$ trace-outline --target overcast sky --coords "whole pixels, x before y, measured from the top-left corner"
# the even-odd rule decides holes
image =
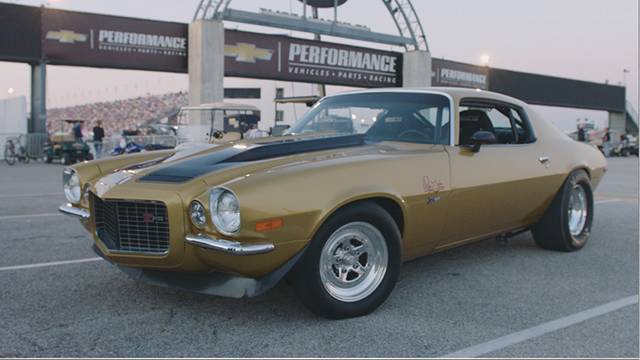
[[[626,74],[627,98],[638,110],[638,0],[412,0],[423,27],[432,57],[479,65],[481,56],[485,54],[490,56],[489,66],[504,69],[603,83],[608,80],[610,84],[623,84],[625,68],[631,71]],[[122,98],[139,96],[147,92],[154,94],[184,90],[188,88],[187,75],[127,70],[117,70],[54,66],[47,66],[48,108],[113,99],[109,98],[97,98],[96,89],[119,88],[119,92],[110,91],[110,96]],[[191,22],[200,0],[0,0],[4,2],[32,6],[46,6],[59,9],[186,23]],[[354,24],[365,25],[375,32],[398,35],[395,23],[381,0],[349,0],[339,8],[338,20]],[[30,68],[27,64],[0,62],[0,95],[7,96],[30,96]],[[607,116],[606,112],[566,109],[549,109],[542,107],[541,111],[561,128],[574,127],[575,118],[597,119],[602,127]],[[260,8],[302,14],[302,3],[297,0],[232,0],[230,8],[259,12]],[[239,23],[225,22],[226,28],[273,33],[291,33],[286,30],[251,26]],[[346,43],[388,50],[404,51],[399,47],[323,37],[329,41]],[[333,9],[320,10],[320,18],[332,20],[334,15]],[[312,38],[312,34],[292,33],[295,37]],[[225,79],[225,86],[233,86],[234,79]],[[338,91],[343,89],[330,87],[328,91]],[[12,94],[7,93],[9,88],[15,89]]]

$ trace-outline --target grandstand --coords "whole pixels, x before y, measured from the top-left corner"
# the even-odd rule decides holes
[[[156,122],[165,117],[175,114],[180,107],[188,105],[188,93],[182,92],[158,95],[154,95],[110,102],[100,102],[47,110],[47,117],[46,128],[48,133],[58,130],[50,119],[61,118],[80,118],[88,120],[85,124],[83,131],[86,135],[96,124],[96,120],[101,120],[106,135],[119,134],[124,130],[135,129]]]

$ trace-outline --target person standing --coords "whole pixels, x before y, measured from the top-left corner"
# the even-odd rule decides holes
[[[82,131],[81,128],[81,122],[77,122],[75,126],[72,129],[75,139],[76,142],[81,142],[83,137]]]
[[[622,147],[628,147],[629,142],[628,137],[628,133],[626,132],[620,136],[620,142],[622,145]]]
[[[609,129],[607,128],[604,129],[604,134],[602,138],[603,142],[603,152],[606,158],[610,156],[610,136]]]
[[[578,127],[577,136],[577,140],[583,142],[585,141],[585,125],[583,124],[579,124]]]
[[[259,138],[264,137],[264,134],[257,128],[257,124],[252,124],[251,126],[250,124],[250,129],[245,133],[244,138],[247,139]]]
[[[102,145],[102,140],[104,137],[104,131],[102,127],[101,126],[101,122],[102,121],[98,120],[96,125],[93,129],[93,142],[96,154],[96,159],[99,159],[101,156]]]

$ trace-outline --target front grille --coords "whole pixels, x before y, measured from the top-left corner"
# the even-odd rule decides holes
[[[169,230],[166,204],[160,202],[102,199],[93,194],[93,202],[95,227],[97,236],[108,249],[114,251],[157,254],[167,253],[169,249]]]

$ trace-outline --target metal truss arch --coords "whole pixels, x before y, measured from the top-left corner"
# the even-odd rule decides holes
[[[199,18],[206,19],[222,19],[222,15],[226,10],[231,0],[201,0],[194,16],[194,20]]]
[[[388,10],[394,21],[401,37],[405,37],[411,39],[411,43],[402,45],[408,50],[422,50],[429,51],[425,35],[419,19],[410,0],[381,0]],[[223,20],[231,0],[201,0],[194,16],[194,20],[199,18],[206,19],[216,19]]]
[[[401,36],[407,36],[413,39],[413,49],[411,49],[407,46],[404,47],[408,50],[422,50],[429,51],[425,35],[419,19],[410,0],[382,0],[389,11],[395,22]]]

